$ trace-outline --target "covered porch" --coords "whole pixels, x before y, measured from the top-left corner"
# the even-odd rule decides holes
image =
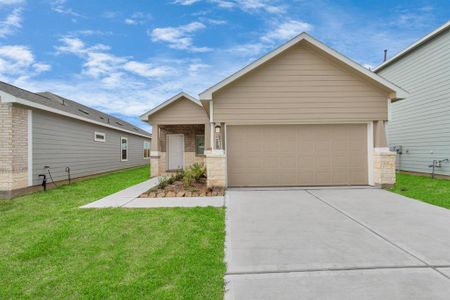
[[[226,174],[225,141],[224,135],[225,127],[225,123],[211,123],[208,114],[202,105],[193,97],[185,93],[180,93],[141,116],[141,120],[149,123],[152,127],[151,160],[150,158],[152,176],[163,176],[175,173],[177,171],[185,169],[195,163],[204,163],[207,170],[207,178],[208,187],[222,187],[226,186]]]

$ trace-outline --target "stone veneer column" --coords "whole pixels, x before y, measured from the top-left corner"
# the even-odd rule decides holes
[[[150,160],[151,172],[151,176],[159,176],[161,175],[160,170],[160,160],[159,131],[159,126],[155,124],[152,127],[152,132],[151,149]]]
[[[391,151],[387,148],[374,148],[373,160],[374,166],[374,181],[375,185],[383,188],[387,188],[392,186],[396,181],[396,173],[395,169],[396,163],[395,164],[396,157],[396,153]]]
[[[0,191],[4,192],[0,196],[8,198],[11,196],[11,191],[18,189],[28,187],[28,110],[11,104],[0,104]]]
[[[224,150],[213,150],[209,151],[205,151],[205,163],[207,171],[207,188],[218,187],[226,187],[226,159]]]

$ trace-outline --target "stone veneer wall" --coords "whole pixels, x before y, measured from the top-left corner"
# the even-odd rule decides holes
[[[0,197],[10,198],[12,190],[28,187],[28,110],[11,104],[0,104]]]
[[[205,162],[207,170],[207,187],[226,187],[226,159],[224,151],[214,150],[219,152],[217,152],[216,154],[214,151],[206,151],[206,157]]]
[[[376,186],[380,186],[384,188],[392,186],[396,181],[396,174],[395,170],[396,162],[396,153],[385,149],[379,149],[375,148],[374,151],[373,161],[374,163],[374,182]]]

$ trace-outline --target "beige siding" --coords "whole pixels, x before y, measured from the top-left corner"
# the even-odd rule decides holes
[[[278,124],[308,122],[313,122],[387,120],[387,104],[388,92],[370,82],[339,62],[309,45],[299,44],[247,74],[243,77],[220,90],[213,95],[213,109],[214,121],[241,124]]]
[[[281,186],[314,185],[367,185],[368,179],[367,124],[344,124],[340,125],[267,125],[245,126],[227,126],[227,150],[228,182],[229,186]]]
[[[149,123],[152,124],[170,125],[177,124],[204,124],[209,122],[207,115],[205,111],[202,107],[183,97],[160,110],[149,117]]]

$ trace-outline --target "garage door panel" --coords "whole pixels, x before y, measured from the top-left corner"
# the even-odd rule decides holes
[[[367,184],[368,180],[367,171],[367,124],[344,124],[342,125],[281,125],[227,126],[227,145],[228,185],[233,186],[286,186]]]

